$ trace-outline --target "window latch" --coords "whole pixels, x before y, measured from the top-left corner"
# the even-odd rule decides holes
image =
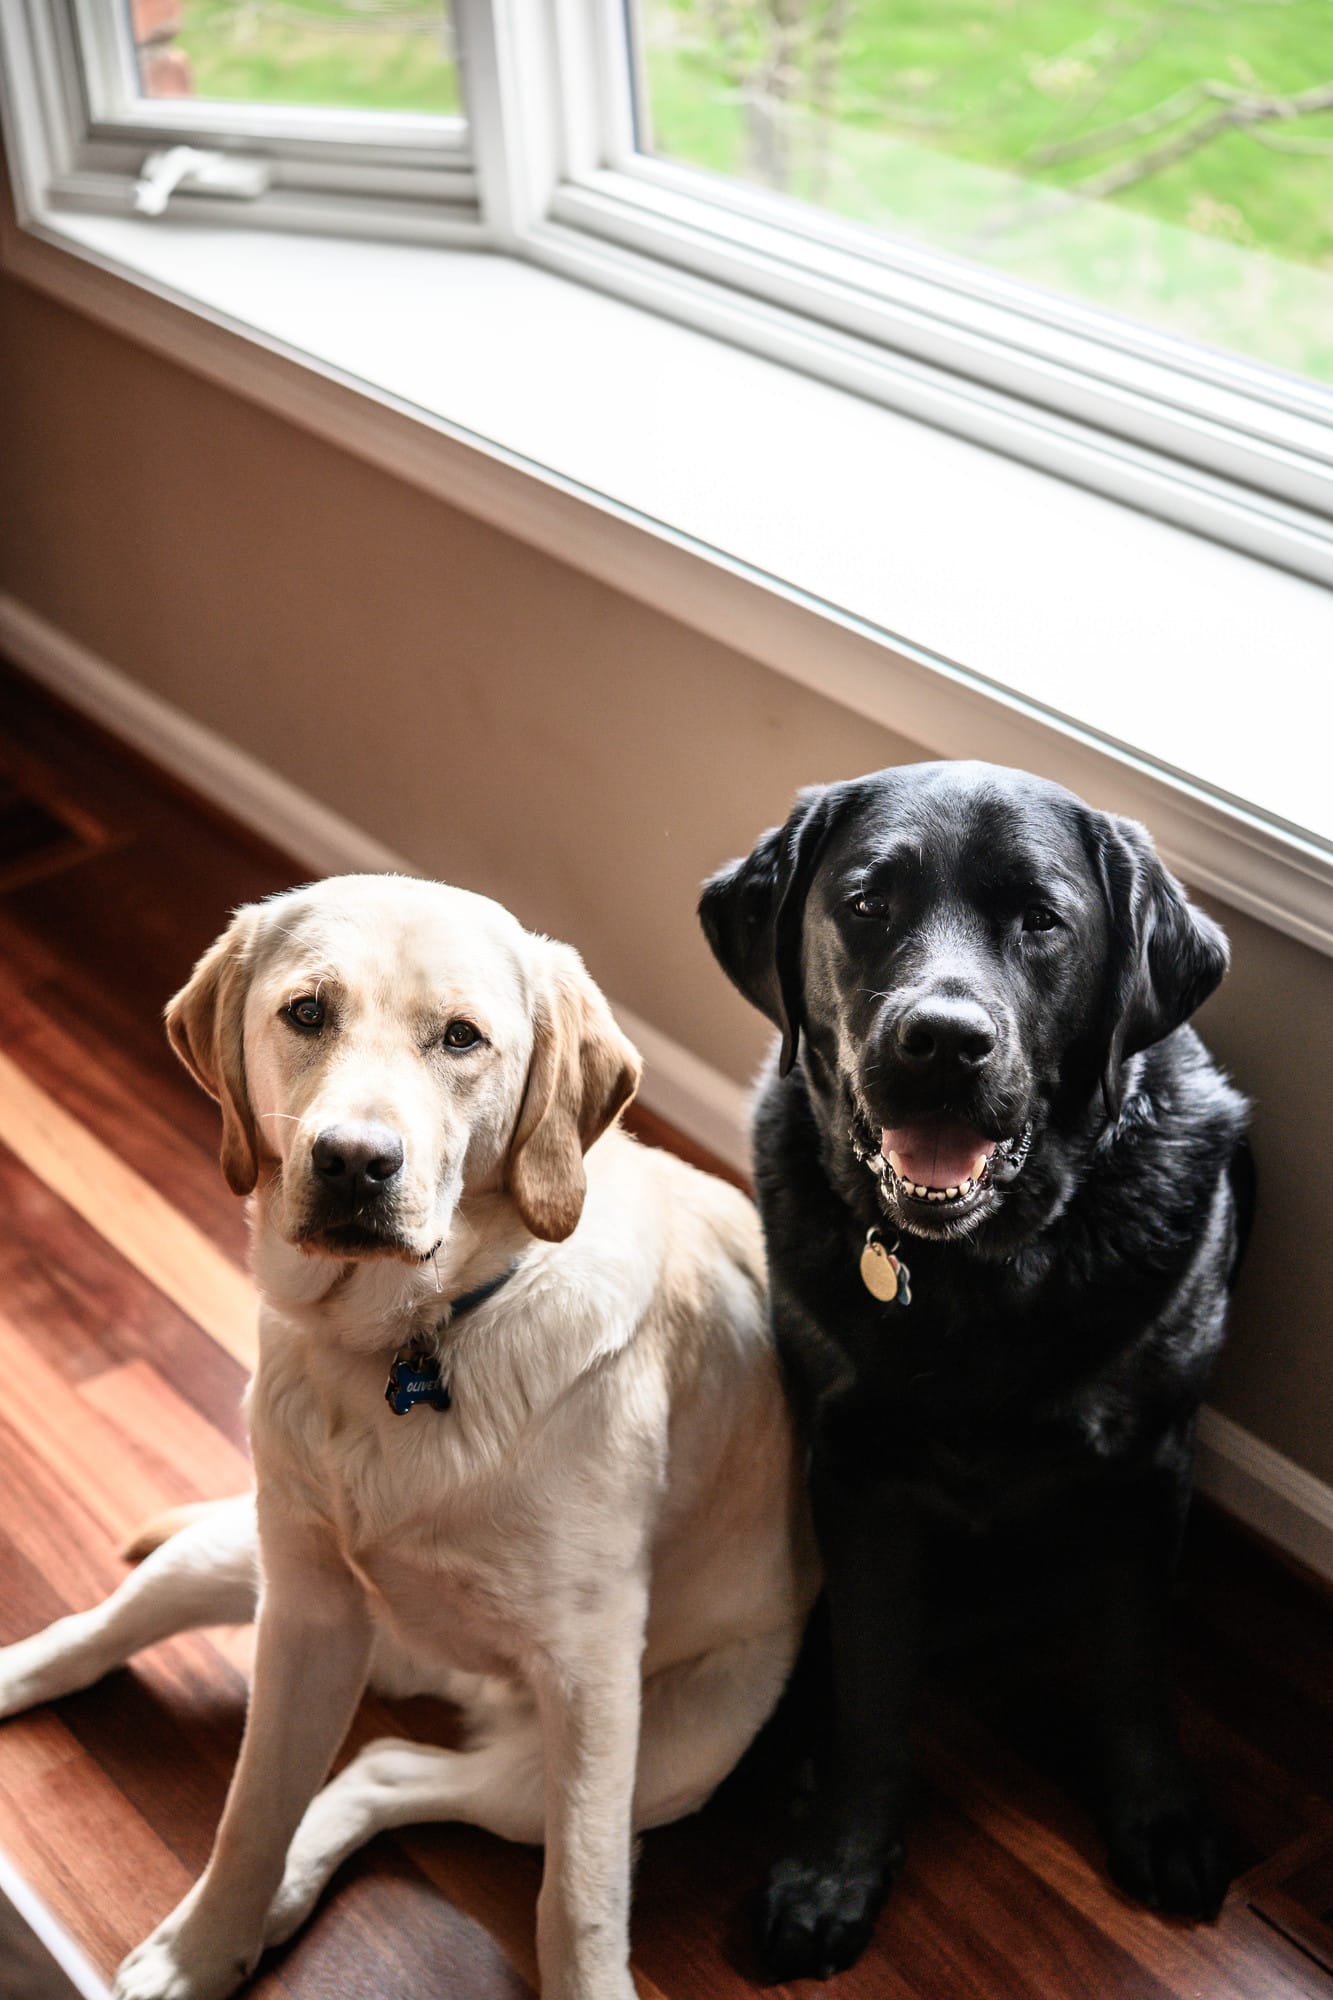
[[[162,215],[176,190],[243,200],[254,200],[265,192],[270,182],[269,166],[266,161],[181,145],[152,153],[147,157],[133,190],[133,205],[136,212],[150,216]]]

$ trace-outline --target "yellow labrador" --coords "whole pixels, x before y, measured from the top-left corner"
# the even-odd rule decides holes
[[[627,1948],[631,1832],[687,1813],[707,1799],[775,1705],[816,1586],[792,1437],[766,1321],[760,1235],[752,1206],[732,1188],[635,1143],[615,1122],[637,1085],[640,1064],[573,950],[529,933],[492,901],[428,882],[383,876],[338,878],[242,910],[167,1010],[172,1044],[222,1109],[222,1168],[234,1192],[252,1196],[253,1262],[261,1296],[259,1364],[249,1397],[257,1496],[196,1510],[106,1602],[0,1654],[0,1714],[82,1687],[147,1643],[196,1625],[258,1619],[256,1667],[244,1742],[209,1865],[197,1886],[119,1970],[120,2000],[218,2000],[300,1924],[343,1857],[380,1828],[436,1818],[463,1820],[546,1848],[537,1941],[545,2000],[632,2000]],[[319,1791],[366,1682],[389,1692],[464,1694],[477,1720],[474,1746],[458,1752],[397,1740],[373,1744]]]

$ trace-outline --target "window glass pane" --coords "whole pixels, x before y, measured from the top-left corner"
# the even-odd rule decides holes
[[[451,22],[443,0],[127,0],[142,94],[155,99],[187,97],[239,102],[455,115],[460,107]]]
[[[663,157],[762,185],[1045,286],[1320,380],[1333,383],[1333,5],[1327,0],[630,0],[638,61],[640,145]]]

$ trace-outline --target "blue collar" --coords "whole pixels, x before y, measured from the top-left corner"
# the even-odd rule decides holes
[[[406,1415],[419,1404],[424,1404],[438,1412],[446,1412],[452,1405],[451,1385],[444,1377],[439,1356],[428,1338],[417,1335],[400,1347],[391,1365],[385,1391],[385,1400],[395,1415]],[[516,1258],[493,1279],[449,1302],[449,1316],[435,1329],[438,1334],[453,1325],[460,1316],[477,1308],[498,1292],[515,1273],[521,1260]]]
[[[516,1258],[494,1278],[451,1301],[448,1320],[443,1324],[451,1326],[461,1315],[478,1307],[494,1295],[513,1277],[522,1259]]]

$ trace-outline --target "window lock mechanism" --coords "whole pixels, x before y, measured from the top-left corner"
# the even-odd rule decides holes
[[[242,200],[254,200],[266,191],[270,177],[268,162],[258,159],[202,149],[183,144],[149,154],[133,189],[133,207],[139,214],[161,216],[176,190]]]

